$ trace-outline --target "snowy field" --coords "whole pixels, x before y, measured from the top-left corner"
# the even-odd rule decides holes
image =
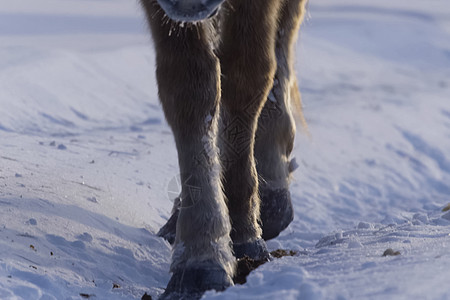
[[[169,281],[170,246],[154,234],[169,217],[173,197],[180,190],[176,180],[178,170],[174,142],[158,101],[154,73],[154,55],[142,13],[134,0],[10,0],[0,4],[0,299],[110,299],[140,299],[145,292],[157,299]],[[280,237],[268,243],[271,250],[280,248],[298,251],[298,256],[284,258],[265,264],[250,275],[245,285],[237,285],[222,293],[207,292],[203,299],[450,299],[450,213],[442,210],[450,201],[450,3],[446,0],[312,0],[301,32],[296,63],[310,134],[299,131],[294,152],[300,166],[291,187],[295,206],[295,220]],[[382,256],[389,247],[401,255]]]

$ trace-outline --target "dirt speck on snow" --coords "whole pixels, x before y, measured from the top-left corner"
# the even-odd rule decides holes
[[[270,260],[255,260],[247,256],[245,256],[237,260],[237,269],[236,274],[233,279],[235,284],[246,284],[246,278],[251,272]],[[294,256],[298,254],[297,252],[291,250],[277,249],[270,253],[273,258],[280,258],[286,256]]]
[[[397,256],[402,254],[398,251],[394,251],[394,250],[390,248],[386,250],[385,250],[382,256],[384,257],[387,256]]]

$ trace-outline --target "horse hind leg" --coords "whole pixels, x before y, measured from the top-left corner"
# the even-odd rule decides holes
[[[233,241],[235,254],[238,258],[245,255],[255,258],[263,258],[268,256],[268,252],[264,242],[261,238],[262,231],[259,222],[259,213],[260,199],[258,193],[258,177],[254,157],[255,134],[257,127],[257,120],[271,87],[276,66],[276,60],[274,48],[277,24],[277,13],[280,7],[280,0],[228,0],[226,4],[221,22],[221,42],[218,51],[222,72],[222,95],[221,118],[219,133],[220,149],[223,168],[223,182],[225,194],[227,198],[232,226],[231,236]]]
[[[255,152],[256,165],[259,176],[259,191],[261,199],[261,219],[263,233],[262,237],[267,240],[278,236],[280,232],[286,228],[293,219],[293,210],[289,190],[289,181],[291,172],[295,169],[295,161],[290,161],[290,154],[293,147],[295,131],[295,123],[291,109],[293,104],[301,114],[300,96],[297,85],[297,81],[293,67],[294,45],[305,8],[305,0],[285,0],[281,9],[275,45],[277,67],[271,91],[260,116],[256,135]]]
[[[209,289],[222,290],[231,285],[235,266],[235,259],[232,253],[230,234],[231,226],[227,208],[222,192],[220,180],[220,165],[216,143],[219,110],[220,90],[220,65],[218,59],[212,51],[209,41],[209,31],[204,23],[195,26],[187,25],[177,31],[177,25],[164,18],[164,14],[155,1],[142,1],[152,33],[156,52],[157,67],[156,71],[160,98],[166,118],[173,131],[178,154],[182,191],[171,265],[172,277],[161,299],[198,299],[204,291]],[[173,35],[169,32],[174,29]]]

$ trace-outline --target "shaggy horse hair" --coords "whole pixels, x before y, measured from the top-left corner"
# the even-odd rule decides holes
[[[158,233],[173,244],[172,277],[161,299],[198,299],[206,290],[214,289],[219,291],[231,286],[237,258],[247,256],[254,259],[269,259],[265,240],[276,237],[293,220],[293,211],[288,187],[290,175],[296,166],[290,159],[296,126],[290,108],[295,105],[300,108],[300,96],[293,68],[293,48],[305,8],[305,0],[141,0],[152,35],[156,52],[156,69],[159,95],[166,118],[173,132],[178,154],[182,191],[176,202],[170,220]]]

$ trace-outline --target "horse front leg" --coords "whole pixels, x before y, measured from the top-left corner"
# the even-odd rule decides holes
[[[220,67],[218,59],[212,51],[207,23],[201,23],[195,26],[187,24],[182,28],[168,19],[155,1],[143,1],[152,33],[156,51],[158,88],[160,98],[166,118],[173,132],[177,149],[182,187],[181,197],[171,268],[173,274],[162,299],[198,299],[204,291],[209,289],[222,290],[231,285],[235,266],[235,260],[230,247],[231,241],[229,233],[231,229],[227,206],[223,196],[220,179],[220,165],[216,140],[218,126],[220,91]]]
[[[291,109],[296,108],[302,119],[301,105],[296,76],[293,68],[294,46],[299,28],[304,14],[306,0],[285,0],[282,7],[278,24],[275,48],[277,63],[277,68],[274,78],[274,84],[259,119],[255,145],[255,155],[260,182],[259,188],[261,200],[261,217],[263,233],[263,238],[267,240],[275,237],[290,224],[293,218],[293,210],[289,190],[290,173],[296,168],[295,163],[290,160],[290,155],[293,148],[295,132],[295,123]]]
[[[260,211],[260,201],[258,193],[258,177],[255,164],[254,155],[255,134],[257,127],[257,120],[271,88],[276,67],[275,42],[278,12],[280,8],[280,0],[231,0],[225,3],[221,22],[221,43],[218,51],[222,69],[222,98],[220,131],[219,135],[224,177],[224,189],[228,202],[232,227],[231,235],[234,245],[234,249],[236,257],[247,255],[253,258],[267,258],[268,254],[265,244],[261,237],[262,232],[259,223]]]

